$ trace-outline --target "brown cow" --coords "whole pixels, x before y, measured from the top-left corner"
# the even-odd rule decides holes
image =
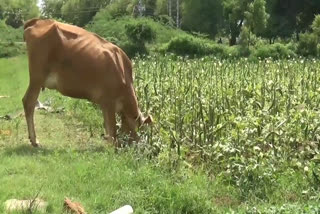
[[[107,139],[118,144],[116,138],[116,112],[121,115],[123,130],[129,134],[133,139],[137,138],[136,130],[141,124],[153,122],[151,116],[144,118],[139,109],[133,85],[132,65],[130,60],[127,56],[120,48],[98,36],[81,28],[51,20],[31,19],[24,24],[24,36],[27,46],[29,65],[30,83],[23,99],[24,110],[28,128],[29,138],[33,146],[38,146],[34,126],[34,111],[41,88],[55,89],[65,96],[89,100],[99,105],[102,109]]]

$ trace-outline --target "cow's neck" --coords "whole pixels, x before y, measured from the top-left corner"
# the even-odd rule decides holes
[[[141,113],[139,107],[138,108],[138,103],[133,87],[131,87],[131,96],[126,97],[124,105],[127,116],[131,117],[132,118],[136,118],[140,117]]]

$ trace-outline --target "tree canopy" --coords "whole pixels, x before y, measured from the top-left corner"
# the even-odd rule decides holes
[[[217,34],[229,37],[229,44],[234,46],[245,24],[249,33],[270,39],[271,42],[276,38],[287,38],[294,34],[311,30],[310,26],[316,14],[320,14],[320,0],[314,0],[303,1],[297,0],[182,0],[80,0],[44,0],[42,12],[44,16],[63,19],[68,22],[82,26],[86,25],[92,20],[94,15],[102,8],[110,13],[110,18],[115,18],[126,15],[139,16],[151,16],[167,22],[175,22],[175,26],[181,27],[184,30],[203,34],[207,34],[210,38],[214,38]]]
[[[17,28],[23,25],[24,20],[27,20],[31,18],[39,16],[39,9],[37,6],[37,0],[4,0],[0,1],[0,19],[4,19],[6,24],[11,26],[15,28]]]
[[[297,0],[42,0],[41,10],[37,6],[37,0],[2,0],[0,3],[0,19],[5,21],[6,24],[16,28],[22,26],[24,21],[40,15],[49,18],[53,18],[81,26],[85,26],[92,21],[94,16],[101,10],[107,12],[108,19],[114,19],[123,16],[148,16],[170,26],[174,26],[190,32],[198,33],[206,35],[210,38],[215,38],[217,35],[229,38],[229,44],[234,45],[239,41],[242,30],[245,30],[242,35],[254,35],[269,39],[271,44],[277,38],[292,38],[293,34],[299,41],[299,35],[303,33],[307,33],[313,30],[318,33],[319,23],[318,19],[313,25],[312,23],[316,15],[320,13],[320,0],[309,0],[305,1]]]
[[[185,0],[182,4],[182,27],[186,30],[195,31],[205,33],[209,35],[214,37],[217,33],[218,29],[221,25],[223,20],[222,17],[222,9],[221,0],[214,1],[210,0],[201,0],[197,1],[191,0]]]

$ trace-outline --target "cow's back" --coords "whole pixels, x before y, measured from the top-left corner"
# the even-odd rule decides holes
[[[28,48],[28,53],[37,55],[30,58],[41,58],[39,59],[31,59],[31,64],[33,60],[44,62],[45,72],[44,83],[43,87],[56,89],[64,95],[79,98],[85,98],[97,102],[108,97],[113,97],[126,96],[127,88],[132,88],[132,72],[131,61],[121,49],[97,35],[78,27],[50,20],[32,19],[24,24],[25,31],[24,35]]]

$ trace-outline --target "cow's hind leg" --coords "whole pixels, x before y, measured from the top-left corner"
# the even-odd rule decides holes
[[[37,147],[38,145],[36,138],[35,130],[34,125],[34,112],[35,106],[37,102],[37,99],[39,95],[41,87],[39,86],[34,85],[30,84],[23,98],[23,103],[28,130],[29,138],[32,145],[32,146]]]
[[[108,141],[113,143],[117,146],[119,146],[116,137],[116,123],[115,106],[113,105],[104,105],[103,107],[102,105],[102,109],[104,120],[104,126],[106,134],[106,137]]]

